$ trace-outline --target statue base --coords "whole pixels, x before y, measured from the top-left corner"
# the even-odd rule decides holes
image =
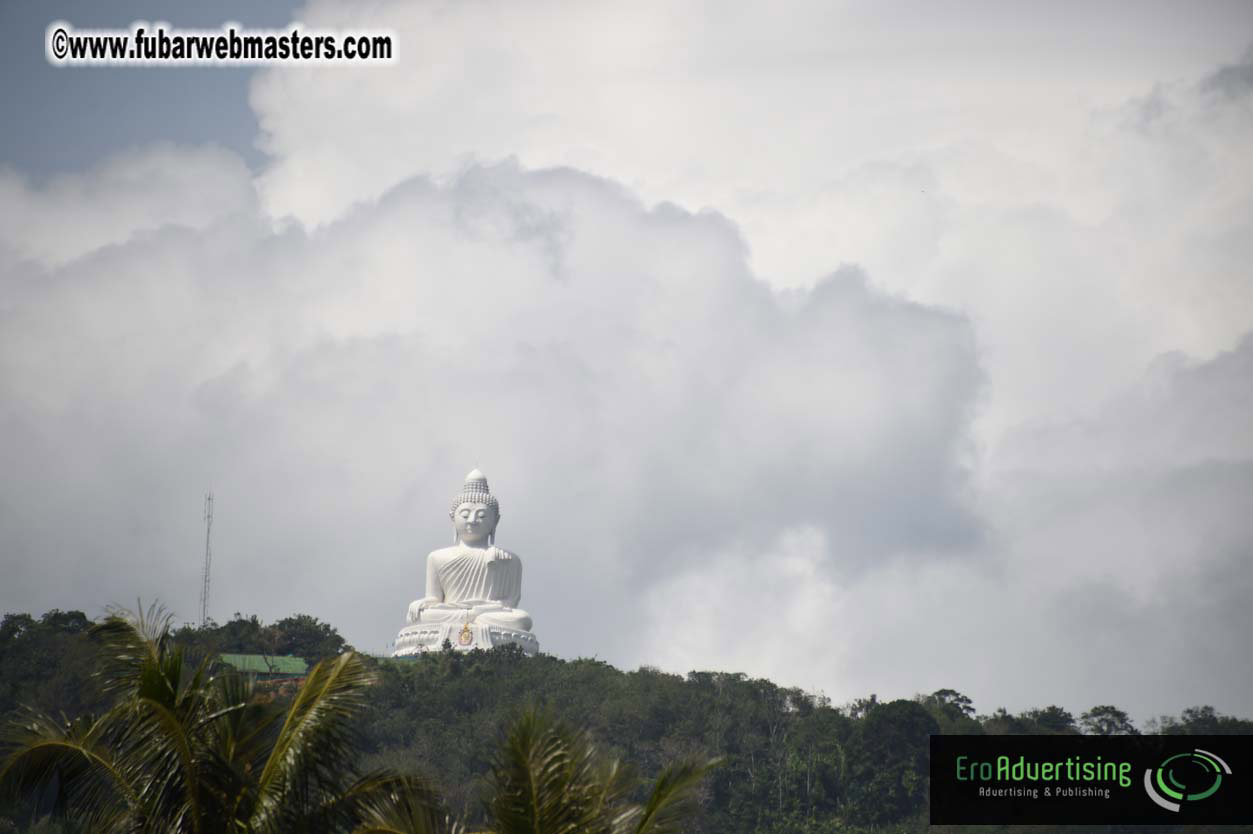
[[[445,641],[451,643],[453,650],[468,651],[475,649],[490,649],[496,646],[511,644],[519,645],[527,655],[535,655],[538,651],[538,639],[531,633],[483,623],[465,623],[446,622],[442,623],[421,623],[408,626],[400,631],[394,644],[393,657],[412,656],[426,652],[441,651]]]

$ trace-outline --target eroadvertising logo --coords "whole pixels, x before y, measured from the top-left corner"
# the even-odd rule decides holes
[[[1180,812],[1181,803],[1204,800],[1214,795],[1221,787],[1223,774],[1231,775],[1232,771],[1223,759],[1206,750],[1197,748],[1191,751],[1170,756],[1155,769],[1146,769],[1144,773],[1144,787],[1150,798],[1161,807],[1174,812]],[[1168,779],[1173,788],[1166,784]]]
[[[1253,736],[935,736],[931,737],[931,824],[1227,824],[1253,824]]]

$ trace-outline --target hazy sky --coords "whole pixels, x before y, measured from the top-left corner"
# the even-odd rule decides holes
[[[564,2],[223,4],[11,1],[0,6],[0,109],[0,611],[86,610],[159,598],[186,620],[197,617],[205,490],[216,492],[212,615],[309,613],[334,623],[356,647],[381,653],[422,590],[424,554],[452,541],[446,506],[470,468],[483,469],[503,507],[498,541],[525,562],[523,599],[544,651],[635,666],[743,671],[845,700],[958,688],[982,710],[1116,703],[1139,719],[1201,703],[1253,717],[1253,273],[1253,6],[1246,2],[753,4]],[[79,26],[127,26],[133,19],[395,30],[400,61],[388,68],[55,69],[43,63],[43,27],[58,17]]]

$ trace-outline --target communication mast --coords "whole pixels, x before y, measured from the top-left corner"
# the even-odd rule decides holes
[[[206,626],[209,618],[208,610],[210,591],[211,547],[210,539],[213,516],[213,495],[211,491],[205,496],[204,509],[204,518],[206,527],[205,538],[205,549],[202,586],[200,599],[201,607],[201,616],[200,623],[201,627]]]

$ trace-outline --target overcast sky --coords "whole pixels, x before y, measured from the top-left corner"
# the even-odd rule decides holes
[[[365,651],[383,652],[422,589],[425,553],[452,541],[446,507],[470,468],[483,469],[503,507],[498,542],[523,557],[523,601],[545,652],[598,657],[619,666],[742,671],[845,700],[958,688],[980,709],[1118,704],[1139,720],[1201,703],[1253,717],[1253,188],[1253,5],[1242,2],[784,4],[562,2],[221,4],[12,0],[0,6],[0,111],[0,610],[38,612],[161,599],[185,621],[198,617],[205,491],[216,493],[212,615],[313,613]],[[133,20],[395,30],[400,61],[388,68],[51,68],[43,62],[43,27],[58,17],[79,26],[126,26]]]

